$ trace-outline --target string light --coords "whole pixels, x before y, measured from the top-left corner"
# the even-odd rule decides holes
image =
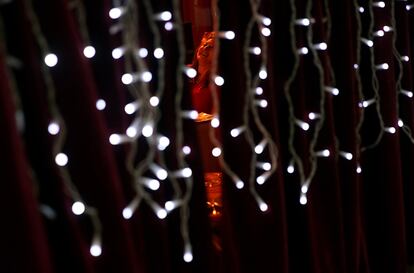
[[[261,53],[261,48],[259,47],[253,47],[249,49],[249,52],[255,55],[260,55]]]
[[[155,15],[155,19],[165,21],[170,21],[172,18],[172,13],[169,11],[164,11]]]
[[[268,75],[266,69],[264,68],[262,68],[259,73],[259,78],[263,80],[267,78]]]
[[[325,150],[315,152],[315,155],[321,157],[329,157],[330,155],[330,151],[327,149],[323,149]]]
[[[160,101],[158,97],[156,96],[152,96],[149,101],[149,102],[151,106],[156,107],[158,106]]]
[[[295,122],[295,123],[305,131],[309,130],[310,127],[309,124],[301,120],[296,119]]]
[[[91,58],[95,56],[96,52],[95,48],[92,46],[86,46],[83,51],[84,56],[87,58]]]
[[[301,55],[307,55],[309,51],[307,47],[302,47],[298,49],[298,54]]]
[[[235,39],[235,32],[233,31],[223,31],[218,33],[218,37],[225,38],[223,39],[231,40]]]
[[[404,125],[404,122],[400,119],[398,121],[398,125],[401,129]]]
[[[388,70],[389,68],[389,67],[388,63],[381,63],[383,64],[379,64],[375,66],[377,70]]]
[[[58,63],[58,59],[56,55],[52,53],[47,54],[44,58],[44,61],[47,66],[49,67],[53,67]]]
[[[396,131],[395,127],[384,127],[384,130],[389,133],[394,134],[396,133]]]
[[[153,53],[155,58],[158,59],[159,59],[163,58],[164,54],[164,50],[161,48],[157,48],[153,51],[155,52]]]
[[[325,89],[326,92],[330,93],[335,96],[339,95],[339,89],[338,89],[334,87],[326,86]]]
[[[219,157],[221,154],[221,149],[218,147],[216,147],[212,149],[212,155],[215,157]]]
[[[257,162],[256,165],[257,167],[262,169],[266,171],[269,171],[271,168],[271,163],[267,162]]]
[[[306,205],[307,203],[307,198],[305,194],[301,194],[300,199],[301,200],[299,200],[301,205]]]
[[[358,10],[360,13],[364,13],[365,10],[364,7],[359,7]]]
[[[385,33],[384,32],[383,30],[379,30],[377,31],[376,31],[372,34],[375,36],[379,37],[383,37]]]
[[[185,247],[184,253],[183,256],[183,260],[188,263],[190,263],[193,259],[192,249],[190,244],[186,244]]]
[[[293,163],[290,163],[287,168],[287,172],[290,174],[294,173],[295,169]]]
[[[185,155],[189,155],[191,152],[191,148],[188,146],[183,146],[182,150]]]
[[[224,79],[220,76],[216,76],[214,79],[215,84],[218,86],[222,86],[224,83]]]
[[[341,156],[348,160],[352,160],[353,158],[353,157],[352,153],[341,151],[339,152],[340,156]]]
[[[362,173],[362,168],[358,165],[356,169],[356,171],[358,174]]]
[[[265,182],[269,177],[271,174],[271,172],[266,172],[262,174],[256,178],[256,180],[257,184],[261,185],[265,183]]]
[[[145,48],[141,48],[139,49],[138,49],[137,53],[140,58],[144,58],[148,56],[149,53],[147,49]]]
[[[413,96],[413,92],[408,90],[401,89],[400,92],[402,94],[410,98],[414,97]]]
[[[67,165],[68,161],[68,158],[66,154],[64,153],[58,153],[55,158],[55,160],[56,164],[63,167],[63,166]]]
[[[130,115],[136,112],[137,109],[139,108],[140,104],[138,101],[134,101],[134,102],[129,103],[126,105],[125,105],[124,109],[125,113],[129,114]]]
[[[315,112],[310,112],[308,115],[308,116],[310,120],[314,120],[320,118],[320,114],[314,113]]]
[[[106,104],[105,100],[101,99],[99,99],[96,101],[96,105],[95,105],[97,109],[97,110],[101,111],[105,109],[106,108]]]
[[[168,212],[170,212],[176,208],[178,207],[176,206],[178,206],[180,202],[178,201],[167,201],[164,206],[165,210]]]
[[[170,31],[174,29],[174,24],[170,22],[166,22],[164,25],[165,30]]]
[[[193,68],[189,68],[191,67],[184,66],[184,68],[183,68],[186,75],[190,78],[195,78],[197,75],[197,71]]]
[[[124,55],[125,51],[124,47],[118,47],[112,50],[112,58],[115,59],[119,59]]]
[[[90,252],[92,256],[96,257],[100,256],[102,252],[102,248],[100,244],[101,243],[94,243],[90,248]]]
[[[262,35],[266,37],[270,36],[271,34],[271,30],[269,28],[265,27],[264,26],[261,30]]]
[[[262,95],[263,93],[263,88],[261,87],[256,87],[255,90],[256,95]]]
[[[317,50],[326,50],[327,48],[327,44],[324,42],[320,42],[322,43],[314,44],[313,47]]]
[[[77,201],[73,203],[72,208],[72,212],[76,215],[81,215],[85,212],[86,208],[84,204],[85,203],[79,202],[81,201]]]
[[[51,122],[48,126],[48,130],[49,134],[53,135],[57,135],[60,131],[60,127],[58,123],[56,122]]]
[[[164,150],[169,146],[170,142],[169,138],[165,136],[159,136],[158,139],[158,146],[157,146],[159,150],[163,151]]]
[[[220,125],[220,121],[218,117],[214,117],[211,121],[211,123],[210,121],[212,127],[214,128],[218,128]]]
[[[121,7],[118,7],[110,9],[109,13],[109,17],[112,19],[117,19],[121,17],[125,11],[125,9]]]
[[[305,26],[309,26],[311,22],[310,21],[308,18],[299,18],[301,19],[296,19],[295,21],[296,25]]]
[[[406,5],[406,10],[409,11],[414,8],[414,4],[410,4],[412,5]]]
[[[305,194],[308,192],[309,186],[308,188],[309,182],[306,182],[303,186],[302,184],[301,191],[304,195]]]
[[[152,136],[154,128],[153,129],[153,124],[151,123],[147,123],[147,125],[146,123],[142,129],[142,135],[147,138]]]
[[[158,180],[144,177],[141,177],[140,180],[145,186],[154,191],[158,190],[160,187],[160,182]]]
[[[373,2],[372,5],[374,7],[384,8],[385,6],[385,2],[381,1],[377,1],[379,2]]]
[[[199,115],[198,111],[194,110],[189,110],[191,111],[183,111],[181,112],[181,116],[184,118],[188,118],[193,120],[197,119],[198,115]]]
[[[390,32],[394,29],[391,27],[386,25],[384,26],[383,27],[383,31],[386,32]]]
[[[235,128],[230,131],[230,135],[235,138],[236,137],[240,135],[241,133],[245,131],[245,126],[242,126]]]
[[[263,99],[262,100],[258,100],[257,99],[256,104],[262,108],[266,108],[268,105],[268,104],[267,100]]]
[[[361,38],[361,41],[369,47],[373,47],[374,44],[373,41],[365,38]]]
[[[366,108],[371,105],[375,103],[376,101],[376,99],[374,98],[372,99],[366,100],[361,102],[357,105],[359,105],[359,107],[364,108]]]
[[[154,163],[152,163],[148,166],[157,177],[160,180],[165,180],[168,176],[168,172],[164,169],[158,165]]]
[[[256,145],[254,150],[256,154],[260,154],[263,153],[264,149],[267,144],[267,139],[263,139],[258,145]]]
[[[128,206],[123,209],[122,214],[124,219],[130,219],[133,215],[134,212],[137,208],[140,202],[140,198],[137,198],[137,197],[133,199]]]
[[[407,62],[411,59],[407,56],[401,56],[401,60],[405,62]]]

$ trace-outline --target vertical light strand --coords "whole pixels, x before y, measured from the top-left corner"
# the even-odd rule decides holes
[[[58,123],[60,128],[52,147],[52,152],[53,156],[56,156],[55,161],[61,155],[65,155],[61,153],[65,140],[66,133],[64,120],[61,115],[56,100],[56,91],[52,76],[48,68],[47,69],[43,61],[41,67],[46,87],[48,107],[52,116],[52,120]],[[49,51],[47,42],[43,34],[37,17],[34,10],[31,0],[25,0],[27,15],[32,26],[32,30],[43,57],[49,52]],[[64,183],[65,187],[68,191],[74,203],[79,202],[84,203],[76,187],[72,181],[69,171],[65,168],[66,162],[62,164],[55,162],[59,165],[58,169]],[[96,209],[86,205],[86,212],[89,216],[93,225],[94,237],[100,237],[101,233],[100,228],[100,221]]]
[[[299,55],[296,44],[296,34],[295,29],[297,12],[295,2],[295,0],[290,0],[291,15],[290,28],[289,26],[291,41],[291,47],[294,58],[293,66],[290,74],[287,80],[284,85],[284,92],[286,100],[288,104],[289,116],[289,132],[288,143],[289,151],[292,157],[292,160],[297,167],[298,172],[300,181],[305,181],[305,173],[303,164],[302,160],[298,154],[294,145],[294,141],[296,128],[296,124],[297,120],[295,116],[295,110],[291,94],[291,87],[296,77],[299,67]]]
[[[311,167],[310,172],[308,176],[305,181],[301,181],[302,187],[306,185],[308,189],[316,172],[318,163],[318,158],[317,153],[315,150],[319,136],[324,124],[325,120],[325,92],[324,88],[325,82],[325,77],[323,68],[320,60],[318,54],[315,49],[312,45],[313,37],[313,30],[312,26],[309,26],[307,34],[307,40],[310,45],[309,47],[313,57],[313,61],[314,65],[318,71],[319,75],[320,101],[320,111],[319,109],[320,116],[315,126],[314,133],[310,143],[310,159]],[[306,8],[306,17],[311,19],[311,13],[313,1],[308,0]]]
[[[375,148],[380,142],[384,134],[384,123],[383,118],[381,112],[380,101],[379,86],[379,82],[378,78],[376,74],[375,59],[375,54],[374,46],[369,47],[370,53],[371,71],[372,75],[372,87],[375,94],[374,96],[377,115],[379,122],[381,128],[376,139],[373,143],[368,145],[361,148],[362,153],[363,152],[369,149]],[[369,0],[368,5],[370,18],[371,18],[368,31],[368,39],[373,41],[373,35],[374,23],[375,19],[373,9],[373,1]]]
[[[180,7],[180,0],[173,0],[173,7],[175,18],[175,22],[177,26],[177,37],[179,56],[176,72],[177,89],[175,97],[175,107],[176,113],[180,113],[181,109],[181,104],[183,93],[183,81],[181,69],[185,64],[185,52],[184,33],[182,26]],[[186,190],[182,199],[183,203],[180,208],[181,220],[180,228],[183,241],[185,248],[183,258],[185,262],[192,262],[192,257],[191,242],[189,232],[189,221],[190,211],[189,204],[193,189],[193,181],[192,177],[187,177],[185,180]],[[177,159],[178,167],[183,168],[187,167],[184,156],[181,152],[181,148],[183,145],[184,134],[183,133],[183,122],[181,118],[177,117],[175,122],[176,128],[176,135]]]

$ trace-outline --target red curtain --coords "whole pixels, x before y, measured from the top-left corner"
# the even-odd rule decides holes
[[[219,230],[212,229],[209,223],[200,154],[194,125],[189,121],[185,123],[185,143],[193,149],[188,159],[195,181],[190,204],[189,231],[193,248],[194,261],[184,263],[179,213],[174,211],[165,219],[159,220],[148,205],[141,205],[130,221],[122,218],[122,211],[134,196],[125,162],[131,145],[112,146],[108,140],[110,135],[125,130],[130,121],[123,108],[132,98],[120,80],[123,73],[124,63],[111,57],[111,50],[123,44],[120,33],[111,34],[109,30],[115,23],[107,14],[118,1],[83,1],[90,42],[97,49],[94,58],[86,59],[82,52],[86,44],[73,3],[63,0],[31,1],[50,50],[59,57],[58,65],[50,69],[56,92],[56,101],[66,125],[66,136],[63,150],[69,157],[68,170],[74,183],[87,204],[96,208],[102,225],[102,256],[92,257],[88,251],[94,233],[89,217],[75,215],[71,212],[72,200],[54,160],[54,137],[47,133],[51,112],[39,48],[28,13],[28,0],[0,1],[2,27],[0,63],[0,218],[0,272],[155,272],[261,272],[315,272],[404,273],[414,262],[414,145],[409,128],[414,128],[414,108],[408,92],[413,90],[414,10],[412,1],[379,2],[371,1],[218,1],[220,31],[234,30],[235,40],[219,39],[217,74],[224,78],[221,94],[220,126],[224,159],[236,174],[246,181],[251,173],[252,152],[247,139],[230,137],[230,130],[242,124],[247,88],[243,52],[247,25],[252,15],[251,4],[258,3],[260,15],[271,18],[270,34],[267,38],[267,78],[259,81],[269,106],[258,109],[260,118],[278,148],[277,171],[257,191],[270,208],[262,213],[248,189],[237,190],[229,176],[224,175],[222,216]],[[175,31],[166,31],[159,24],[166,63],[164,96],[160,104],[162,116],[158,124],[160,132],[173,135],[175,131],[173,109],[179,48]],[[292,161],[291,141],[307,175],[312,170],[312,141],[318,122],[307,117],[310,112],[325,114],[314,150],[330,149],[330,157],[317,157],[317,168],[307,193],[307,205],[300,204],[301,181],[297,169],[292,175],[285,170]],[[197,6],[210,9],[210,2],[182,1],[184,23],[191,21],[194,39],[208,23],[195,20]],[[150,34],[144,1],[136,1],[139,17],[136,25],[141,45],[151,49],[153,38]],[[172,10],[172,1],[150,1],[154,12]],[[260,57],[251,54],[249,70],[255,75],[260,69]],[[255,24],[250,46],[261,46],[260,29]],[[295,125],[293,135],[291,128],[299,120],[308,122],[311,128],[307,132]],[[184,107],[191,108],[189,85],[185,85]],[[220,237],[222,251],[217,251],[212,241],[213,234]],[[106,100],[106,108],[99,112],[94,105],[98,99]],[[295,19],[310,18],[310,26],[295,24]],[[326,51],[310,48],[321,41],[327,44]],[[325,87],[339,88],[337,97],[325,91]],[[148,67],[155,71],[158,62],[148,57]],[[367,101],[376,98],[367,108],[360,107],[361,99]],[[258,130],[252,125],[253,138],[260,142]],[[352,160],[345,160],[343,152],[353,153]],[[174,167],[177,163],[170,154],[166,159]],[[379,137],[378,145],[369,149],[362,149],[376,141]],[[309,48],[308,54],[302,55],[296,49]],[[373,47],[366,46],[367,38],[373,41]],[[137,157],[143,157],[148,151],[144,148]],[[381,69],[383,63],[390,65],[387,70]],[[405,123],[403,127],[398,126],[399,119]],[[362,172],[355,171],[360,164]]]

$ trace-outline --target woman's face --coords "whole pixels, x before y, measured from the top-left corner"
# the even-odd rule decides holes
[[[212,60],[213,55],[214,43],[214,37],[210,37],[208,38],[203,38],[201,42],[200,46],[197,52],[197,59],[199,63],[199,65],[210,65]]]

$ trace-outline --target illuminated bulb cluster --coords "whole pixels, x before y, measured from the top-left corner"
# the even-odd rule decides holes
[[[144,82],[150,82],[152,79],[152,73],[148,71],[143,71],[145,72],[130,74],[132,73],[126,73],[122,75],[121,80],[123,84],[128,85],[140,80]]]

